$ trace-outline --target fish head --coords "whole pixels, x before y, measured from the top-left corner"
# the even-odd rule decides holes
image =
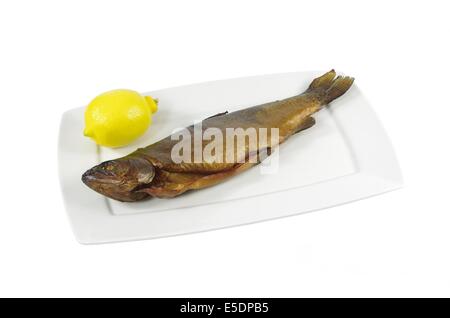
[[[142,192],[136,192],[141,188],[151,183],[155,175],[155,168],[150,162],[142,158],[134,157],[130,156],[104,162],[86,171],[82,176],[82,181],[89,187],[97,192],[114,199],[128,202],[141,200],[149,195]]]

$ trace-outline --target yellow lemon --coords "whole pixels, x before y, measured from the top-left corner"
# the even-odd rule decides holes
[[[87,107],[85,111],[85,124],[84,135],[91,138],[99,145],[110,147],[121,147],[130,143],[145,133],[152,121],[152,114],[157,111],[157,101],[149,96],[143,96],[133,90],[121,89],[106,92],[94,98]]]

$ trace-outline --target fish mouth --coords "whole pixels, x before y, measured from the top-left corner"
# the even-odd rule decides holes
[[[151,163],[141,158],[125,157],[104,162],[86,171],[82,176],[82,182],[95,191],[110,198],[121,201],[130,202],[141,200],[148,196],[148,194],[136,191],[150,185],[155,175],[155,169]]]

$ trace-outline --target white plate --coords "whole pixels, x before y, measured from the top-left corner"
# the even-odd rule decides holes
[[[304,90],[313,78],[325,72],[297,72],[217,81],[155,91],[147,94],[159,99],[159,109],[154,118],[154,123],[146,135],[128,147],[113,150],[97,146],[82,135],[84,108],[77,108],[64,113],[61,121],[58,151],[60,180],[66,208],[77,240],[82,243],[99,243],[154,238],[202,231],[244,224],[281,217],[324,208],[360,199],[392,190],[401,187],[401,173],[389,140],[374,113],[356,85],[343,96],[315,115],[317,122],[315,126],[292,137],[280,147],[278,172],[271,174],[260,174],[261,167],[256,167],[221,184],[203,190],[190,192],[173,199],[154,199],[133,203],[123,203],[108,199],[87,188],[81,181],[82,172],[103,161],[128,154],[137,148],[148,145],[170,134],[175,128],[188,126],[196,121],[226,110],[231,111],[294,95]]]

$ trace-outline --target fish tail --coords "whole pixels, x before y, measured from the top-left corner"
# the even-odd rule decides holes
[[[329,103],[342,95],[350,88],[354,81],[354,78],[346,76],[336,76],[336,71],[332,70],[313,80],[307,90],[308,93],[317,93],[321,101],[324,105]]]

